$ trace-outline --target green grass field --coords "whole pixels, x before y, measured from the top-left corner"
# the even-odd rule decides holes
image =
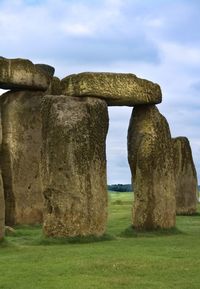
[[[45,242],[41,235],[41,227],[20,227],[16,229],[16,234],[12,236],[7,236],[5,242],[0,245],[0,289],[95,289],[100,289],[104,288],[109,289],[138,289],[136,288],[155,289],[161,288],[164,289],[187,289],[200,288],[200,215],[189,217],[181,216],[177,217],[177,230],[163,233],[162,232],[134,234],[121,234],[130,225],[132,198],[132,194],[128,193],[111,193],[110,198],[109,216],[107,234],[114,236],[109,240],[100,242],[80,243]]]

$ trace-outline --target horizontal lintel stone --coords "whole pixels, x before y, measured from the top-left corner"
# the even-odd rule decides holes
[[[100,98],[105,99],[108,105],[113,106],[132,106],[142,104],[159,104],[162,100],[162,95],[161,90],[159,85],[150,81],[144,79],[138,78],[135,74],[117,73],[110,73],[102,72],[104,73],[92,72],[85,72],[82,73],[70,75],[64,78],[61,82],[62,94],[79,97],[83,96]]]
[[[8,59],[0,56],[0,88],[2,89],[21,90],[25,89],[30,90],[37,90],[46,91],[49,86],[51,79],[50,75],[43,69],[37,65],[34,65],[30,60],[18,58],[14,59]]]

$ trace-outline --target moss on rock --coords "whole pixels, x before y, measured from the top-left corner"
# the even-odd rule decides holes
[[[1,96],[2,124],[3,135],[2,152],[2,170],[5,194],[6,214],[6,225],[21,224],[30,224],[41,223],[42,219],[43,205],[43,201],[41,185],[40,166],[41,132],[41,115],[40,110],[41,100],[43,96],[43,92],[20,91],[22,92],[8,92]]]
[[[135,74],[115,73],[104,73],[84,72],[86,73],[74,74],[69,76],[65,78],[61,81],[62,93],[66,95],[73,96],[84,96],[95,97],[105,99],[108,105],[115,106],[124,105],[131,106],[139,104],[143,104],[160,103],[162,99],[161,89],[160,89],[159,85],[147,80],[138,78]]]
[[[133,110],[129,126],[128,135],[128,159],[132,174],[132,180],[134,187],[133,226],[137,229],[151,230],[161,228],[173,228],[175,224],[176,207],[175,202],[175,184],[173,160],[173,152],[171,142],[171,136],[168,124],[166,120],[159,112],[157,108],[153,105],[143,106],[136,106]]]
[[[176,210],[177,214],[183,214],[190,215],[196,213],[197,207],[197,197],[198,187],[197,176],[195,166],[193,160],[192,153],[189,141],[186,137],[178,137],[173,139],[172,139],[174,154],[175,177],[176,179]]]
[[[42,150],[42,173],[43,191],[45,199],[44,222],[43,228],[45,235],[57,237],[69,237],[94,235],[98,236],[104,234],[105,230],[107,215],[107,193],[106,170],[105,141],[108,128],[108,113],[105,101],[93,98],[74,98],[66,96],[45,96],[42,106],[42,114],[43,128],[42,137],[43,141]]]
[[[33,64],[30,60],[18,58],[16,59],[9,59],[1,57],[0,60],[0,88],[4,89],[21,90],[25,89],[32,90],[40,90],[45,91],[48,87],[50,83],[51,77],[48,73],[36,65]]]

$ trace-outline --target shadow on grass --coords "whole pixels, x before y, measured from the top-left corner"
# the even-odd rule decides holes
[[[16,225],[13,227],[6,226],[5,232],[5,236],[13,237],[30,236],[38,235],[38,233],[37,232],[41,230],[41,225]]]
[[[132,205],[132,201],[128,201],[120,200],[121,199],[113,201],[110,203],[113,205]]]
[[[106,241],[110,241],[116,239],[116,237],[110,234],[105,233],[104,235],[100,236],[96,236],[92,235],[88,236],[64,237],[45,237],[42,233],[42,229],[41,225],[36,225],[32,226],[28,225],[19,225],[21,226],[16,226],[10,230],[6,232],[6,236],[4,240],[7,244],[7,246],[19,245],[26,246],[31,246],[50,245],[75,244],[90,243]],[[2,245],[0,246],[3,246],[3,242]]]
[[[9,247],[10,245],[9,241],[5,238],[4,237],[1,241],[0,239],[0,249],[3,248]]]
[[[168,229],[164,229],[146,230],[136,230],[133,226],[129,226],[128,228],[121,232],[120,237],[129,238],[147,237],[165,236],[170,236],[175,235],[184,234],[184,233],[175,227],[173,228]]]
[[[78,244],[99,242],[106,241],[111,241],[115,239],[116,238],[112,235],[108,234],[104,234],[103,236],[99,236],[99,237],[91,235],[92,236],[85,236],[67,237],[61,237],[57,238],[49,237],[43,237],[38,241],[36,241],[35,245],[57,245],[74,244]]]
[[[191,214],[187,213],[177,213],[177,216],[180,217],[182,216],[187,217],[199,217],[200,216],[200,212],[196,212]]]

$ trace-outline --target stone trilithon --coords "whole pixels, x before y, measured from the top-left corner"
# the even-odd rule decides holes
[[[128,131],[128,158],[132,174],[134,189],[133,226],[139,230],[166,228],[174,227],[176,214],[192,214],[196,212],[196,205],[197,177],[188,140],[180,137],[172,140],[169,127],[166,120],[159,112],[155,105],[162,101],[162,93],[159,85],[130,73],[88,72],[70,75],[61,80],[54,76],[55,69],[51,66],[44,64],[35,64],[26,59],[9,59],[0,57],[0,88],[11,90],[1,96],[0,151],[1,155],[0,174],[0,239],[4,237],[5,225],[41,223],[43,219],[43,229],[46,236],[61,237],[85,236],[92,235],[99,236],[105,233],[107,217],[107,192],[105,144],[108,127],[108,106],[129,106],[134,107]]]

